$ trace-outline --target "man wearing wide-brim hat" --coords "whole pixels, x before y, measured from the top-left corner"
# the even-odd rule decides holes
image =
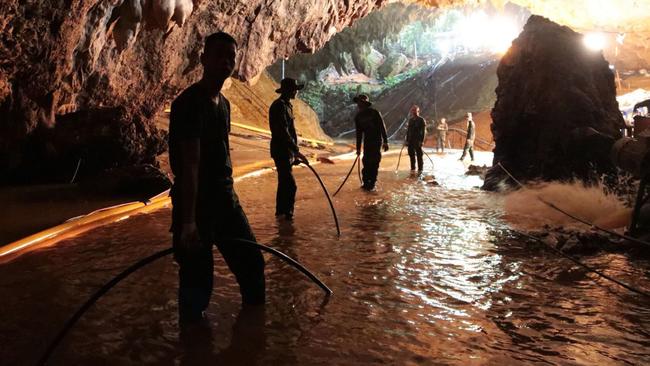
[[[278,177],[278,184],[276,198],[276,217],[291,220],[293,216],[295,196],[297,189],[296,183],[292,173],[292,166],[308,160],[299,150],[297,136],[294,124],[294,117],[291,99],[295,99],[299,90],[303,89],[304,85],[298,84],[296,80],[291,78],[286,78],[281,81],[280,88],[275,91],[281,96],[272,103],[269,112],[270,129],[272,134],[271,143],[271,154],[276,166]]]
[[[372,105],[367,95],[360,94],[352,99],[358,105],[358,112],[355,117],[356,137],[357,155],[360,155],[362,145],[363,147],[363,168],[362,172],[363,178],[363,189],[368,190],[374,189],[376,183],[381,156],[381,150],[387,151],[389,147],[385,124],[381,115]]]

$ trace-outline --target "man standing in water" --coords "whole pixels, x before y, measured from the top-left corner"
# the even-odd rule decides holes
[[[288,220],[292,220],[297,187],[292,172],[292,165],[307,161],[306,157],[300,153],[297,141],[297,136],[294,124],[294,118],[291,100],[296,98],[298,91],[303,89],[304,85],[299,85],[293,78],[286,78],[281,81],[281,87],[275,91],[281,96],[273,102],[269,111],[269,122],[272,135],[270,146],[271,156],[275,163],[278,176],[278,182],[276,198],[276,210],[275,215],[279,218],[283,217]]]
[[[413,105],[410,112],[411,116],[408,122],[405,144],[408,148],[408,153],[410,160],[411,171],[415,171],[415,162],[417,157],[418,172],[422,172],[423,168],[423,152],[422,148],[426,135],[426,122],[419,114],[419,106]]]
[[[389,147],[385,125],[382,116],[376,109],[372,108],[367,95],[359,95],[352,100],[358,105],[358,111],[355,117],[357,156],[361,154],[362,139],[363,141],[363,168],[362,172],[363,178],[363,189],[368,190],[374,189],[377,180],[378,170],[381,159],[381,149],[387,151]]]
[[[207,37],[200,58],[203,69],[202,79],[182,92],[172,103],[169,132],[169,158],[174,177],[174,184],[171,191],[172,201],[172,224],[174,256],[179,266],[179,320],[183,323],[198,321],[204,318],[204,312],[209,305],[213,284],[213,263],[212,244],[216,245],[239,284],[244,306],[265,304],[264,260],[259,249],[241,245],[226,240],[233,238],[256,240],[233,188],[232,167],[229,149],[230,103],[221,93],[222,86],[234,69],[238,43],[229,35],[220,31]]]
[[[471,112],[467,112],[467,124],[466,141],[464,147],[463,152],[459,160],[463,161],[468,151],[473,162],[474,159],[473,147],[476,135],[475,126]]]
[[[446,134],[448,130],[448,125],[446,121],[446,118],[442,118],[436,126],[437,138],[436,152],[439,152],[441,150],[444,155],[445,144],[446,142]]]

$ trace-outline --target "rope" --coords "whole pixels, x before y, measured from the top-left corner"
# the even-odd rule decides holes
[[[79,320],[90,308],[93,305],[111,289],[134,272],[166,256],[173,254],[173,248],[168,248],[140,260],[123,271],[114,277],[93,294],[73,315],[50,343],[36,365],[42,366],[46,365],[49,359],[60,343]],[[252,241],[236,238],[232,238],[224,241],[236,242],[255,247],[278,257],[303,273],[320,287],[328,298],[333,292],[323,282],[299,263],[280,251]]]
[[[646,246],[650,247],[650,243],[627,235],[621,234],[609,229],[603,228],[588,221],[578,217],[560,208],[554,204],[547,201],[538,195],[535,197],[541,202],[553,209],[569,217],[574,220],[598,230],[617,237],[632,242]],[[527,188],[518,180],[499,162],[497,165],[512,179],[522,188],[525,189]]]
[[[357,155],[349,171],[340,185],[337,189],[332,196],[336,196],[342,188],[348,179],[352,172],[359,159],[359,155]]]

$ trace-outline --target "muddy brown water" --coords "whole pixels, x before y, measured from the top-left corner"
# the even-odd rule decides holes
[[[337,239],[328,207],[314,178],[306,168],[295,171],[299,186],[295,223],[278,223],[274,218],[275,174],[269,174],[239,182],[236,187],[260,242],[271,245],[305,264],[333,289],[334,295],[324,304],[321,290],[292,268],[267,255],[268,304],[263,311],[240,312],[238,287],[217,254],[215,290],[209,310],[210,327],[180,333],[176,311],[176,266],[168,257],[134,274],[111,291],[85,315],[54,354],[51,365],[409,365],[511,365],[519,364],[580,365],[650,364],[650,307],[646,299],[603,281],[510,230],[503,218],[500,196],[478,190],[480,178],[464,176],[455,151],[444,159],[432,153],[439,188],[403,170],[395,174],[396,155],[385,159],[377,192],[360,192],[355,176],[335,199],[342,227],[342,237]],[[67,318],[98,287],[139,258],[169,246],[169,210],[165,209],[98,229],[48,248],[34,251],[0,267],[0,364],[5,365],[32,365]],[[616,254],[599,254],[581,258],[587,263],[648,291],[650,263]],[[352,161],[316,166],[333,192]],[[490,161],[490,154],[479,153],[480,161]],[[431,172],[429,161],[425,162],[425,176]]]

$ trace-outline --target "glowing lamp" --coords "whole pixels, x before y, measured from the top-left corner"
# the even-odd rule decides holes
[[[590,50],[595,51],[599,51],[603,50],[606,44],[606,39],[604,34],[600,33],[589,33],[583,36],[583,40],[585,47]]]

